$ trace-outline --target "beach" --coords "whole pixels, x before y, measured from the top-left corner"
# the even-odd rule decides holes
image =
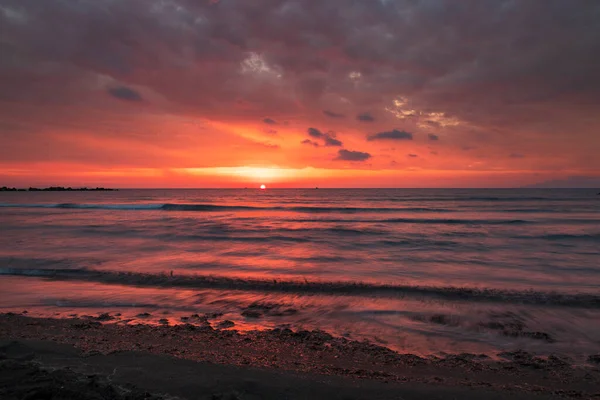
[[[368,342],[358,342],[332,336],[322,331],[293,331],[285,329],[240,333],[231,329],[215,329],[210,322],[211,316],[198,316],[193,323],[188,322],[175,325],[126,324],[107,314],[69,319],[35,318],[14,314],[1,314],[0,319],[0,354],[3,360],[3,398],[19,391],[19,384],[31,388],[30,378],[48,370],[54,373],[68,367],[68,372],[76,374],[85,382],[93,377],[104,384],[134,386],[136,395],[177,396],[184,398],[248,398],[337,398],[342,399],[445,398],[594,398],[600,396],[600,371],[594,357],[586,366],[572,365],[569,360],[556,357],[543,358],[521,351],[501,355],[503,361],[495,361],[484,355],[462,354],[424,358],[409,354],[402,354]],[[27,377],[17,385],[11,377],[23,370],[29,371]],[[70,377],[68,382],[80,382]]]

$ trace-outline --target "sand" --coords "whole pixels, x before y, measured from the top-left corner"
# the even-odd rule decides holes
[[[600,398],[600,371],[597,365],[574,366],[567,360],[554,357],[542,358],[520,351],[504,354],[505,360],[496,362],[484,356],[471,354],[451,355],[444,358],[423,358],[408,354],[400,354],[368,342],[354,342],[319,331],[308,332],[279,329],[242,334],[230,329],[214,329],[203,316],[190,316],[189,323],[173,326],[132,325],[114,321],[107,317],[61,319],[35,318],[12,314],[0,314],[0,399],[46,398],[51,399],[130,399],[147,398],[220,399],[466,399],[486,398],[490,399]]]

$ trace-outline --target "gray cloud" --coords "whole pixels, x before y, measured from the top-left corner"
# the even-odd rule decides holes
[[[319,130],[315,128],[310,127],[307,129],[308,135],[314,138],[322,138],[326,135]]]
[[[303,144],[311,145],[315,147],[319,147],[320,146],[319,143],[316,142],[309,139],[306,139],[301,142]]]
[[[274,120],[270,118],[264,118],[263,121],[264,123],[272,125],[276,124],[278,123]]]
[[[410,158],[416,158],[419,156],[415,154],[408,154],[407,156]]]
[[[351,161],[364,161],[372,157],[371,154],[364,152],[356,151],[352,151],[344,149],[340,149],[338,152],[338,156],[334,159],[336,160]]]
[[[374,122],[375,120],[375,118],[369,113],[363,113],[356,116],[357,120],[364,122]]]
[[[510,153],[510,158],[524,158],[525,156],[525,155],[518,153],[512,153],[511,155]]]
[[[335,133],[331,132],[324,133],[317,129],[311,127],[307,129],[308,134],[313,138],[318,139],[323,139],[323,145],[327,147],[336,147],[344,145],[340,140],[336,139]]]
[[[413,134],[408,132],[395,129],[394,130],[381,132],[369,135],[367,138],[368,141],[383,140],[413,140]]]
[[[323,114],[329,117],[334,118],[343,118],[346,116],[343,114],[334,112],[327,110],[323,110]]]
[[[461,105],[473,104],[473,98],[497,99],[496,106],[510,99],[522,101],[553,98],[574,90],[589,99],[600,97],[600,85],[591,80],[600,65],[600,56],[595,56],[600,37],[597,25],[598,2],[582,0],[576,8],[566,1],[544,1],[510,2],[490,0],[466,0],[465,6],[455,7],[451,1],[414,2],[410,0],[384,1],[358,0],[348,4],[332,0],[332,7],[318,2],[282,0],[233,1],[215,4],[191,0],[99,2],[29,1],[4,0],[5,8],[16,12],[0,13],[6,43],[15,44],[42,59],[80,67],[145,83],[177,101],[194,103],[227,102],[231,94],[250,95],[248,83],[239,75],[239,66],[251,51],[261,55],[266,63],[288,73],[285,89],[293,88],[300,100],[318,100],[329,91],[351,99],[369,97],[369,92],[380,93],[379,99],[406,92],[419,101],[466,116],[472,114]],[[267,106],[293,107],[287,90],[278,91],[268,80],[252,89],[264,95]],[[161,79],[162,74],[132,74],[150,66],[156,71],[177,67],[177,76]],[[355,90],[354,83],[345,77],[351,71],[361,71],[361,90]],[[503,85],[500,91],[480,91],[500,81]],[[21,26],[13,14],[23,15],[29,23]],[[339,51],[325,55],[317,50],[332,48]],[[65,29],[47,29],[70,21]],[[474,90],[466,93],[461,84],[469,84]],[[345,5],[343,16],[337,12],[339,3]],[[198,97],[198,89],[210,89]],[[178,85],[175,91],[168,81]]]
[[[437,141],[439,140],[439,136],[438,136],[434,134],[428,134],[428,136],[429,140],[433,141]]]
[[[141,95],[136,91],[130,88],[123,86],[118,86],[120,87],[108,88],[107,91],[108,93],[115,98],[127,101],[132,101],[136,102],[138,101],[142,101]]]
[[[325,146],[334,147],[338,147],[343,145],[343,143],[339,140],[335,138],[328,135],[324,136]]]

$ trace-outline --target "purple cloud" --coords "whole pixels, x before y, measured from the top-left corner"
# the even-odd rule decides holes
[[[349,161],[367,161],[365,160],[372,158],[371,154],[364,152],[356,151],[352,151],[344,149],[340,149],[338,152],[338,156],[334,159],[336,160]]]
[[[362,122],[374,122],[375,120],[375,118],[369,113],[365,113],[357,115],[356,119]]]
[[[116,87],[107,89],[108,93],[112,96],[116,98],[121,100],[137,102],[142,101],[141,95],[136,91],[130,88],[123,86]]]
[[[368,141],[385,140],[413,140],[413,134],[408,132],[395,129],[394,130],[381,132],[369,135],[367,138]]]
[[[343,114],[334,112],[327,110],[323,110],[323,114],[329,117],[334,118],[343,118],[346,116]]]

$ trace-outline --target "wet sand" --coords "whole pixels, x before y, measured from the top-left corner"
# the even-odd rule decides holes
[[[401,354],[377,345],[334,337],[322,331],[292,331],[286,328],[240,334],[227,324],[221,329],[211,326],[208,316],[190,316],[186,323],[173,326],[135,325],[115,320],[109,315],[68,319],[35,318],[13,314],[0,314],[1,397],[19,399],[28,397],[27,390],[70,390],[83,393],[80,398],[160,398],[165,395],[191,399],[261,399],[278,398],[344,399],[491,398],[600,398],[600,371],[593,357],[588,365],[574,366],[569,360],[556,357],[542,358],[520,351],[501,354],[502,361],[495,361],[485,356],[469,354],[451,355],[444,358],[423,358],[408,354]],[[114,397],[97,397],[107,392]]]

